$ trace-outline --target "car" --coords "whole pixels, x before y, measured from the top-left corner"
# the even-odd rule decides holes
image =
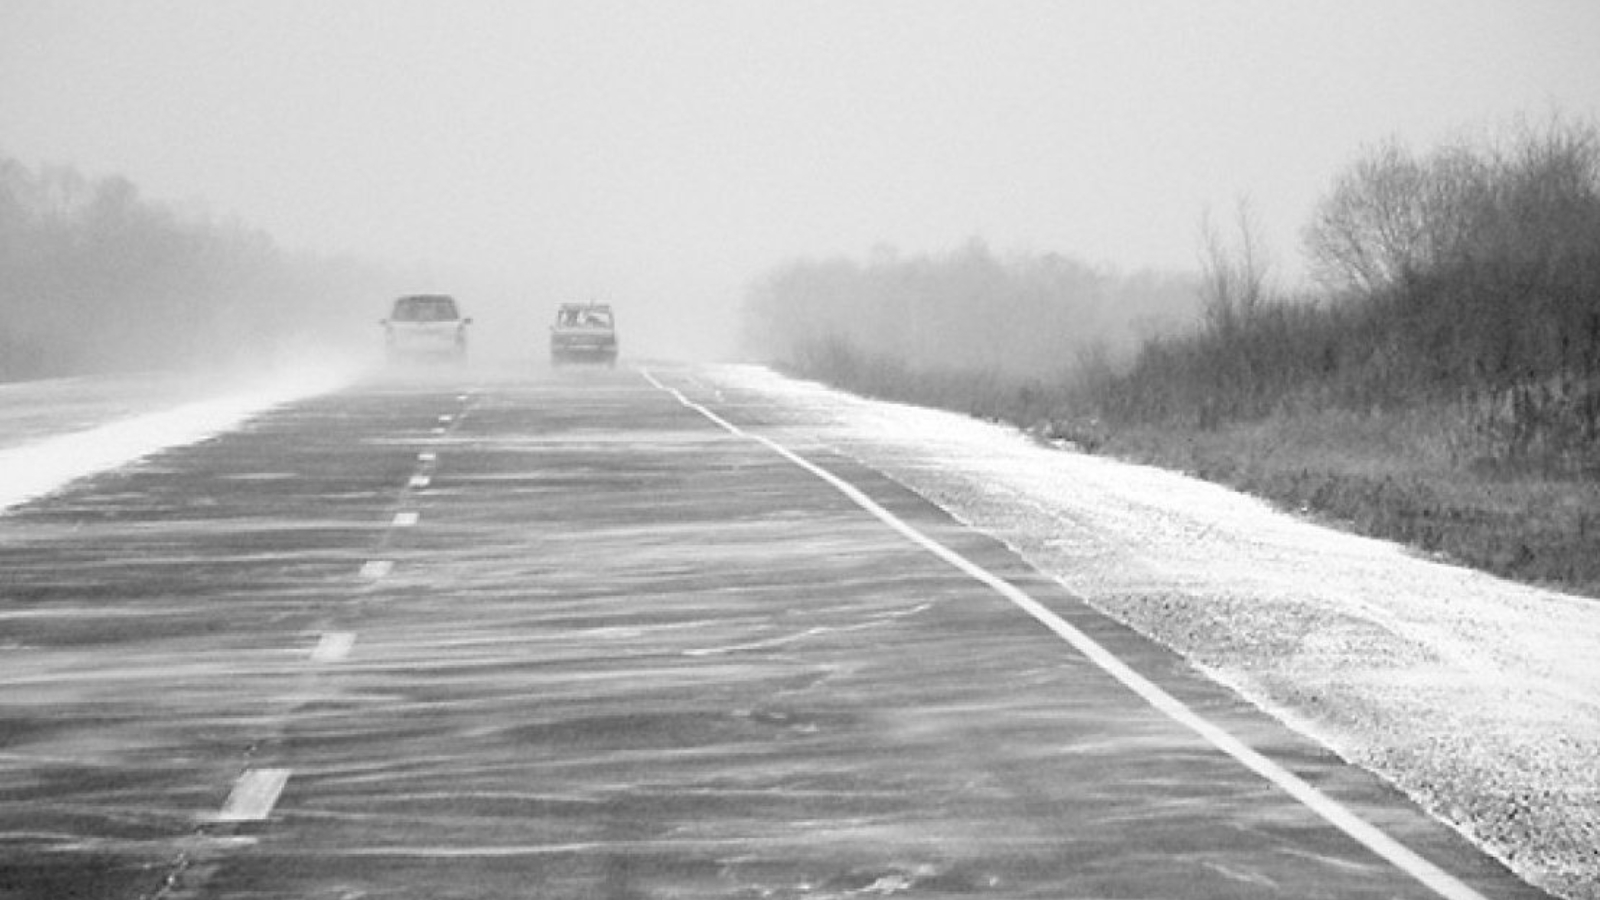
[[[473,320],[461,316],[459,308],[453,297],[441,294],[404,295],[395,300],[389,317],[380,321],[385,329],[387,355],[390,362],[439,360],[461,362],[465,360],[467,351],[467,327]]]
[[[550,350],[552,364],[558,366],[568,363],[581,362],[603,363],[614,368],[618,353],[618,342],[613,311],[609,305],[596,303],[581,304],[569,303],[558,307],[555,324],[551,327]]]

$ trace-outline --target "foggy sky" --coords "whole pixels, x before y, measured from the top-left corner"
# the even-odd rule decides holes
[[[866,253],[881,243],[914,253],[952,248],[977,235],[998,250],[1053,251],[1129,268],[1192,266],[1200,212],[1249,196],[1286,273],[1296,271],[1300,229],[1336,172],[1367,146],[1395,135],[1420,148],[1521,113],[1600,118],[1600,4],[1584,0],[1409,2],[820,2],[422,2],[414,0],[8,0],[0,4],[0,153],[131,178],[150,197],[263,228],[288,246],[360,254],[413,267],[420,290],[453,290],[541,345],[540,326],[556,302],[594,297],[616,303],[652,352],[704,349],[716,311],[734,303],[747,280],[792,257]]]

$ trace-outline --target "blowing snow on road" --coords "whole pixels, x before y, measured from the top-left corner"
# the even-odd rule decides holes
[[[646,372],[388,377],[264,408],[238,430],[211,419],[212,436],[18,505],[0,519],[6,634],[0,768],[0,882],[13,897],[650,896],[840,898],[852,896],[1541,897],[1508,870],[1565,896],[1589,896],[1591,828],[1573,761],[1593,751],[1592,671],[1549,658],[1547,640],[1582,640],[1597,620],[1582,602],[1496,582],[1327,531],[1186,478],[1039,447],[1008,430],[944,414],[864,401],[751,368],[666,366]]]
[[[1173,472],[1042,447],[1014,430],[947,413],[868,401],[749,368],[720,370],[725,386],[783,402],[830,443],[912,488],[966,523],[995,536],[1090,604],[1177,651],[1215,678],[1358,765],[1371,769],[1536,882],[1574,897],[1600,897],[1600,691],[1600,603],[1505,581],[1420,555],[1394,544],[1353,536],[1270,507],[1259,500]]]
[[[5,426],[0,435],[0,510],[60,488],[72,480],[124,465],[164,449],[201,440],[234,427],[274,406],[333,389],[349,380],[351,375],[301,373],[291,378],[255,379],[226,392],[194,386],[205,379],[177,376],[105,379],[69,379],[0,385],[0,418]]]

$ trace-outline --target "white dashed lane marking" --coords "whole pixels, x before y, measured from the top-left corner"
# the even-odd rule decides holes
[[[248,770],[241,775],[220,812],[212,820],[223,823],[255,822],[265,820],[270,814],[291,775],[291,769],[268,769]]]
[[[293,771],[286,768],[248,769],[239,777],[220,811],[207,819],[216,823],[243,823],[264,821],[271,815]],[[328,664],[348,658],[357,639],[354,632],[333,631],[321,634],[308,659],[315,664]],[[408,479],[408,489],[421,489],[429,486],[432,478],[425,472],[438,462],[437,452],[423,451],[416,456],[423,471]],[[377,580],[389,575],[395,565],[391,559],[367,560],[360,569],[361,578]],[[394,514],[391,527],[410,527],[418,524],[421,514],[416,511],[401,511]],[[456,417],[442,414],[438,419],[440,426],[432,429],[434,434],[444,434]],[[466,394],[457,399],[466,401]]]

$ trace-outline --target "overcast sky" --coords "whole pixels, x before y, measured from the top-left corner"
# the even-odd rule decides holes
[[[1249,196],[1286,271],[1297,267],[1298,231],[1336,172],[1366,146],[1395,135],[1420,148],[1519,113],[1600,118],[1600,4],[1591,0],[1387,2],[942,2],[938,0],[554,2],[459,0],[3,0],[0,4],[0,150],[29,164],[71,163],[91,175],[126,174],[150,197],[262,227],[287,245],[415,264],[439,281],[474,271],[544,310],[558,300],[599,296],[657,319],[736,299],[747,279],[796,255],[864,254],[880,243],[911,253],[951,249],[976,235],[998,251],[1053,251],[1128,268],[1192,266],[1200,212]]]

